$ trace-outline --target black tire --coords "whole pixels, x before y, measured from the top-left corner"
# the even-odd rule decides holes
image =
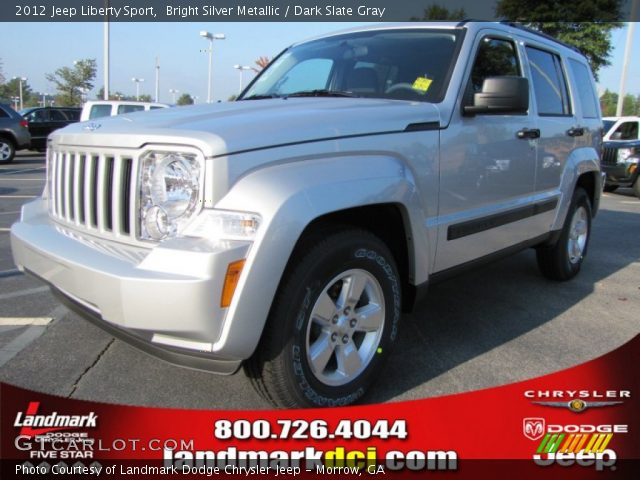
[[[401,284],[393,256],[387,247],[379,238],[364,230],[348,229],[326,235],[306,245],[282,280],[257,350],[245,364],[245,371],[259,393],[276,407],[311,407],[348,405],[360,399],[375,379],[397,335],[401,309]],[[356,318],[356,311],[363,312],[363,308],[375,309],[379,304],[385,307],[380,310],[381,324],[373,333],[356,332],[363,317]],[[324,367],[313,369],[308,353],[321,343],[321,338],[330,349],[319,348],[323,352],[330,352]],[[357,285],[363,278],[365,286],[358,300],[345,303],[346,307],[338,306],[351,285]],[[339,368],[341,358],[344,367],[349,354],[354,354],[354,347],[360,361],[360,370],[349,375]],[[316,313],[322,304],[324,312],[333,312],[331,321],[319,320],[324,317]],[[371,298],[380,297],[375,304]],[[344,279],[333,282],[342,275]]]
[[[7,164],[12,162],[14,158],[15,154],[15,146],[12,140],[8,139],[4,137],[0,137],[0,164]]]
[[[603,191],[609,193],[616,191],[619,188],[618,185],[605,185]]]
[[[640,199],[640,175],[636,180],[632,187],[635,195],[636,195],[636,197]]]
[[[551,280],[564,281],[569,280],[578,274],[587,252],[591,229],[592,212],[591,203],[587,194],[584,189],[577,187],[574,192],[564,225],[558,240],[552,245],[541,246],[536,249],[538,265],[543,275]],[[572,256],[569,252],[570,238],[574,217],[585,212],[586,238],[580,254],[578,249]],[[580,209],[584,209],[578,214],[577,213]]]

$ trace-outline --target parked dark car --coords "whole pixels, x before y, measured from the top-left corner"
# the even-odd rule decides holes
[[[636,196],[640,198],[640,180],[638,180],[640,169],[640,134],[639,130],[640,124],[638,117],[624,117],[619,119],[612,119],[613,123],[609,125],[605,122],[605,127],[610,129],[605,133],[601,161],[602,170],[606,175],[604,190],[611,193],[621,187],[632,187]]]
[[[635,195],[640,199],[640,182],[639,178],[640,166],[640,140],[632,140],[634,141],[622,142],[618,141],[604,143],[601,163],[602,169],[606,176],[604,190],[611,193],[620,187],[629,187],[633,188]]]
[[[9,163],[13,160],[16,150],[29,149],[31,138],[26,120],[10,106],[6,104],[0,104],[0,164]]]
[[[45,107],[34,107],[26,109],[20,111],[20,113],[28,122],[28,127],[31,134],[31,148],[40,151],[44,151],[46,147],[47,138],[49,134],[58,129],[80,120],[81,108]]]

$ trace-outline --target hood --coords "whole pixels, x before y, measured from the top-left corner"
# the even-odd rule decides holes
[[[193,145],[201,149],[207,157],[225,155],[243,151],[335,138],[405,131],[410,125],[441,122],[437,106],[428,103],[378,99],[338,97],[306,97],[254,100],[171,108],[102,118],[71,125],[55,132],[52,136],[53,142],[67,145],[136,148],[152,143]]]

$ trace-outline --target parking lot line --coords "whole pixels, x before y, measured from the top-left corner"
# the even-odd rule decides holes
[[[8,228],[0,227],[0,232],[9,232],[10,230],[10,228]]]
[[[0,181],[12,181],[10,182],[19,181],[34,181],[43,182],[46,180],[43,178],[35,178],[31,179],[27,178],[13,178],[15,177],[8,178],[4,178],[0,177]]]
[[[20,199],[24,199],[35,198],[39,196],[37,195],[0,195],[0,198],[6,198],[10,199],[11,198]]]
[[[0,367],[2,366],[10,360],[29,344],[43,334],[46,327],[41,325],[30,325],[27,329],[6,345],[0,349]]]
[[[9,175],[13,175],[19,173],[35,171],[43,170],[46,168],[44,167],[36,167],[38,168],[26,169],[12,170],[8,170],[0,169],[0,176],[5,175],[3,176]]]
[[[48,324],[54,319],[51,317],[0,317],[0,326],[23,326],[36,325],[43,326]]]
[[[39,287],[28,289],[20,290],[15,292],[0,294],[0,301],[29,295],[44,292],[49,290],[49,287],[45,286],[41,286],[43,287]]]

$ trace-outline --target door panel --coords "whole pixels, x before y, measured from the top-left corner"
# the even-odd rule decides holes
[[[459,109],[455,114],[449,127],[441,132],[439,223],[435,271],[443,270],[489,254],[536,236],[535,221],[526,209],[534,202],[536,147],[536,139],[518,138],[518,130],[536,127],[530,115],[490,115],[462,116]],[[517,48],[512,40],[484,35],[479,39],[465,96],[466,103],[480,88],[485,77],[522,74]]]

